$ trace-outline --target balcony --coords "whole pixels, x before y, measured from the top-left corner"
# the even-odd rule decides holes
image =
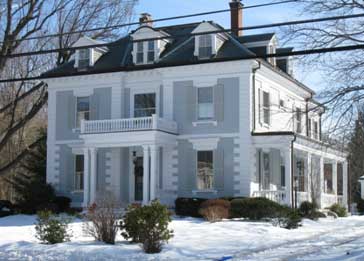
[[[125,119],[96,120],[86,121],[82,121],[80,130],[82,135],[94,134],[113,133],[129,132],[144,131],[159,131],[171,134],[177,134],[177,123],[173,121],[168,120],[158,117],[155,113],[150,117],[131,118]]]

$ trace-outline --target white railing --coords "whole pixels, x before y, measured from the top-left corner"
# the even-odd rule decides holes
[[[281,190],[277,190],[271,191],[264,190],[260,191],[254,191],[253,193],[253,197],[262,197],[276,202],[282,204],[286,203],[286,191]]]
[[[167,120],[159,117],[155,114],[150,117],[146,117],[123,119],[97,120],[87,121],[81,121],[81,134],[94,134],[101,133],[124,132],[132,131],[153,130],[158,130],[173,133],[177,133],[177,126],[176,122]]]
[[[324,208],[329,207],[334,204],[337,203],[338,203],[338,199],[337,195],[333,194],[329,194],[323,193],[321,197],[321,208]]]

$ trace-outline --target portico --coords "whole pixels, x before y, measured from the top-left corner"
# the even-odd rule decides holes
[[[142,166],[143,170],[142,185],[142,199],[140,203],[146,204],[152,200],[156,199],[157,183],[160,166],[159,154],[160,148],[169,148],[176,145],[177,125],[173,122],[168,121],[158,118],[155,114],[151,117],[114,120],[92,121],[83,121],[81,124],[81,137],[84,142],[83,146],[84,164],[84,186],[83,193],[84,199],[83,206],[86,207],[95,202],[97,198],[97,173],[98,151],[102,149],[129,148],[130,151],[135,148],[142,152]],[[129,160],[132,165],[133,163],[132,156]],[[113,173],[113,175],[117,175],[121,173]],[[112,191],[117,194],[120,191]],[[133,202],[139,202],[135,198]]]

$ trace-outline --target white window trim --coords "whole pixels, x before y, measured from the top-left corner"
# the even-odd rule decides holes
[[[258,99],[259,105],[258,103],[259,111],[259,118],[260,124],[264,127],[269,128],[271,125],[272,120],[271,117],[271,95],[270,91],[263,88],[259,88],[258,91],[261,94],[258,94]],[[264,92],[269,94],[269,108],[268,106],[269,111],[269,123],[266,123],[264,120],[264,105],[263,107],[264,100],[263,96]]]
[[[212,166],[213,164],[212,172],[213,170],[212,175],[214,179],[213,186],[213,188],[207,189],[197,189],[192,191],[193,194],[202,193],[217,193],[217,191],[215,188],[215,174],[214,161],[215,151],[218,148],[213,149],[200,149],[196,150],[195,154],[196,158],[196,163],[197,161],[195,173],[196,177],[196,186],[197,188],[198,170],[198,152],[203,151],[211,151],[212,153]]]
[[[196,86],[195,92],[196,98],[196,110],[195,121],[193,122],[192,123],[193,126],[197,126],[199,124],[212,124],[216,126],[217,126],[216,116],[214,98],[215,94],[215,90],[214,89],[215,85],[211,86],[203,86],[199,85],[201,86]],[[199,119],[199,111],[198,94],[198,90],[201,88],[212,88],[212,115],[211,119]]]
[[[193,149],[197,151],[205,151],[216,150],[220,139],[219,137],[211,137],[207,138],[195,138],[189,139],[189,143],[190,141],[193,145]]]
[[[136,65],[148,64],[152,64],[157,61],[158,61],[160,52],[160,47],[161,45],[160,40],[153,40],[154,42],[154,61],[148,62],[148,48],[149,40],[148,42],[147,40],[142,42],[143,44],[143,62],[141,63],[137,63],[137,48],[138,42],[134,42],[133,45],[133,49],[132,53],[133,59],[133,63]]]
[[[77,153],[78,154],[73,154],[74,158],[73,160],[74,162],[74,174],[73,172],[74,176],[73,178],[74,182],[73,189],[71,193],[81,193],[85,190],[83,189],[77,189],[75,188],[76,182],[76,177],[77,173],[76,168],[76,157],[79,156],[83,156],[83,154]],[[83,171],[83,177],[85,174],[84,169]]]
[[[87,48],[89,51],[89,66],[93,66],[94,64],[94,48]],[[78,49],[77,51],[76,49],[75,63],[74,67],[77,68],[79,68],[79,53],[80,49]],[[83,67],[82,69],[84,69]]]
[[[76,96],[75,103],[75,109],[76,107],[75,114],[75,120],[74,124],[75,128],[74,127],[73,132],[79,132],[81,127],[82,126],[77,127],[78,110],[77,109],[78,98],[88,98],[89,100],[89,118],[91,118],[91,97],[89,96]]]
[[[212,55],[216,55],[217,51],[217,35],[215,34],[206,34],[209,35],[213,38],[211,39],[212,45]],[[195,37],[195,47],[194,56],[199,57],[199,47],[200,35],[196,36]],[[198,58],[202,60],[205,59],[209,59],[209,57],[204,57],[202,58]]]
[[[135,118],[134,111],[134,107],[135,95],[140,94],[144,94],[155,93],[156,97],[156,115],[160,115],[160,110],[159,106],[160,102],[160,88],[156,86],[154,88],[150,86],[147,87],[149,88],[133,88],[131,89],[130,98],[130,111],[129,118]]]

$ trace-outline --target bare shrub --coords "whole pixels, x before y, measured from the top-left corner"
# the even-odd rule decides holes
[[[215,222],[223,220],[221,219],[225,219],[229,218],[230,204],[230,202],[226,200],[222,199],[211,199],[202,203],[199,212],[204,218],[210,222]]]
[[[104,196],[96,201],[96,203],[92,204],[88,209],[87,213],[85,217],[89,222],[85,223],[84,230],[86,234],[91,236],[95,238],[96,240],[104,242],[108,244],[115,244],[115,240],[118,229],[118,220],[121,219],[121,213],[118,213],[120,207],[112,196]]]

